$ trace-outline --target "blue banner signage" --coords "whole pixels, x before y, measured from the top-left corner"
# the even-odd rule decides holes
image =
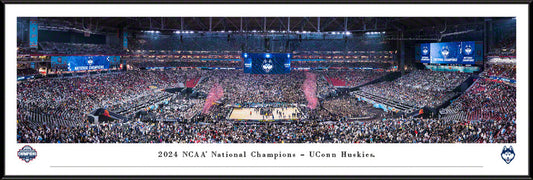
[[[51,56],[51,68],[65,69],[69,71],[83,71],[88,70],[109,69],[109,65],[118,65],[120,62],[120,56]]]
[[[30,18],[29,29],[29,47],[34,48],[38,48],[38,23],[37,18]]]
[[[123,33],[123,49],[127,49],[128,47],[128,42],[127,38],[128,34],[125,30]]]
[[[424,43],[426,44],[421,44],[420,49],[421,47],[420,51],[421,61],[423,63],[430,63],[430,44],[428,43]]]

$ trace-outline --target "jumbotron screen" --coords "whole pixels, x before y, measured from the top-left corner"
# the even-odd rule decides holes
[[[59,67],[65,68],[69,71],[79,71],[90,70],[105,69],[109,69],[109,65],[118,65],[120,62],[120,56],[51,56],[51,67],[54,68],[61,68]]]
[[[283,74],[290,73],[290,64],[291,54],[287,53],[243,53],[242,55],[244,62],[244,73],[257,74]]]
[[[454,42],[432,43],[427,43],[421,44],[418,50],[420,56],[419,59],[421,63],[442,64],[475,64],[476,61],[482,61],[483,55],[483,47],[482,42],[474,41],[466,41],[464,42]]]

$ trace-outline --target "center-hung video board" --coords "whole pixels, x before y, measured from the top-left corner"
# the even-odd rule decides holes
[[[242,57],[244,61],[244,73],[259,74],[283,74],[290,73],[291,54],[287,53],[242,53]]]

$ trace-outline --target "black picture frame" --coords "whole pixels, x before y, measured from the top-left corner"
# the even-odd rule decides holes
[[[153,1],[147,0],[134,1],[124,0],[35,0],[2,0],[1,9],[5,12],[5,5],[10,4],[103,4],[141,4],[145,3],[168,4],[261,4],[274,4],[278,3],[285,4],[345,4],[408,4],[412,3],[433,4],[526,4],[530,5],[531,0],[378,0],[374,1],[370,0],[337,0],[333,2],[326,2],[322,0],[257,0],[253,1],[249,0],[155,0]],[[210,179],[531,179],[531,171],[526,176],[5,176],[5,167],[9,166],[5,160],[6,157],[2,156],[4,167],[2,170],[2,179],[118,179]],[[1,28],[3,33],[2,39],[6,36],[5,27],[6,18],[2,18]],[[2,88],[3,95],[2,100],[5,106],[5,89]],[[7,122],[10,119],[5,119],[5,109],[2,107],[2,115]],[[2,145],[2,155],[6,151],[4,142]],[[5,85],[5,73],[2,73],[2,81]],[[5,72],[6,68],[4,63],[1,63],[2,68]],[[5,131],[4,127],[0,136],[4,137]],[[2,54],[5,58],[5,48],[2,48]],[[531,24],[531,18],[528,23]],[[531,70],[531,61],[529,67]],[[531,38],[531,33],[528,33]],[[8,59],[3,60],[8,62]],[[531,138],[529,143],[531,145]],[[531,51],[528,53],[531,55]]]

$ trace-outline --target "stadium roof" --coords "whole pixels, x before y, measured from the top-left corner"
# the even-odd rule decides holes
[[[96,32],[115,32],[119,29],[125,28],[129,30],[183,30],[202,31],[206,32],[213,31],[231,31],[236,32],[241,31],[269,31],[273,30],[278,31],[308,31],[312,32],[347,31],[377,31],[416,30],[426,28],[436,28],[446,26],[479,24],[483,22],[487,19],[511,19],[503,17],[492,18],[478,17],[289,17],[188,17],[42,17],[38,20],[49,24],[60,25],[85,29]]]

